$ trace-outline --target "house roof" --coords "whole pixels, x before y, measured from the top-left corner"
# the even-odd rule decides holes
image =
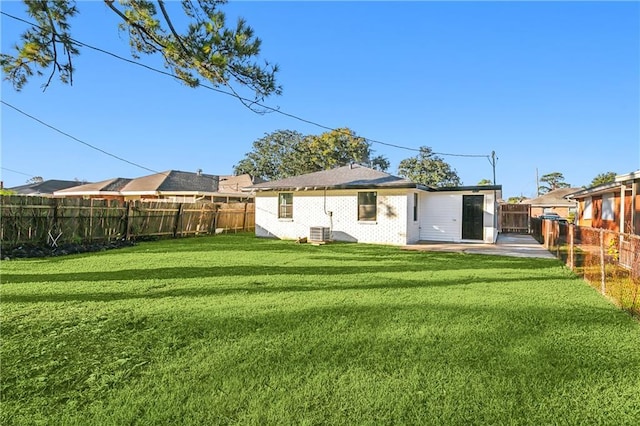
[[[356,164],[355,164],[322,171],[256,184],[245,188],[245,191],[311,190],[334,189],[390,188],[415,188],[419,185],[407,179],[399,177],[383,172]]]
[[[55,195],[89,195],[103,193],[116,193],[132,180],[131,179],[125,178],[114,178],[94,183],[90,183],[82,185],[78,185],[74,187],[57,191],[55,191]]]
[[[579,188],[561,188],[550,191],[543,195],[523,202],[522,204],[530,204],[531,206],[542,207],[550,207],[555,206],[559,207],[564,206],[571,207],[575,206],[575,202],[566,199],[565,197],[569,194],[573,193],[581,189]]]
[[[248,174],[242,174],[244,175],[235,176],[231,175],[219,176],[218,192],[221,194],[238,194],[242,193],[242,189],[249,186],[253,185],[252,177]]]
[[[399,188],[414,188],[429,191],[472,191],[501,190],[501,185],[464,186],[450,187],[431,187],[416,183],[410,180],[356,164],[340,167],[334,169],[321,171],[278,180],[255,184],[244,188],[245,191],[291,191],[337,189]]]
[[[79,195],[122,195],[120,196],[171,194],[188,194],[220,196],[227,196],[231,195],[247,197],[249,195],[242,192],[242,188],[251,185],[252,181],[250,175],[230,176],[221,176],[172,170],[132,179],[126,178],[115,178],[95,183],[76,186],[67,190],[56,191],[56,195],[64,196]]]
[[[79,185],[79,181],[57,180],[46,180],[46,181],[34,183],[13,187],[8,189],[20,195],[52,195],[56,191],[77,186]]]
[[[206,174],[170,170],[164,172],[133,179],[123,187],[120,191],[123,195],[127,195],[139,193],[160,192],[165,192],[176,193],[174,192],[215,193],[218,189],[218,176]]]

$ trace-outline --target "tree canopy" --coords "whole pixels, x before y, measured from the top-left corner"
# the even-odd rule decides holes
[[[593,179],[590,184],[591,187],[596,186],[607,183],[614,182],[617,174],[616,172],[613,172],[609,171],[611,172],[600,173],[595,177]]]
[[[281,92],[281,88],[276,82],[275,75],[278,69],[276,65],[260,65],[254,61],[260,53],[261,41],[243,19],[239,19],[234,27],[227,25],[225,15],[218,7],[226,1],[214,0],[181,0],[182,11],[177,9],[177,4],[168,4],[164,1],[134,0],[122,1],[118,4],[113,0],[104,0],[104,5],[121,19],[119,30],[128,36],[132,56],[137,59],[143,54],[161,54],[166,66],[177,77],[192,87],[199,86],[201,77],[216,86],[227,86],[235,93],[234,86],[243,86],[253,91],[256,100]],[[0,53],[0,62],[6,79],[12,82],[16,90],[20,90],[34,74],[42,76],[44,71],[50,69],[45,89],[56,74],[63,83],[72,84],[74,72],[73,60],[79,53],[81,44],[72,38],[70,20],[79,13],[75,1],[43,0],[24,0],[27,13],[36,22],[20,36],[14,55]],[[178,27],[186,19],[186,28]]]
[[[460,186],[462,183],[455,170],[439,156],[435,155],[430,147],[422,146],[417,156],[405,159],[400,162],[398,170],[398,174],[415,182],[430,186],[442,187],[451,186]]]
[[[493,184],[492,180],[485,178],[483,178],[476,184],[480,186],[491,185]]]
[[[28,184],[33,184],[40,183],[44,182],[44,178],[40,176],[34,176],[25,181]]]
[[[522,195],[518,196],[513,196],[508,198],[507,202],[510,204],[518,204],[525,200],[527,198]]]
[[[559,172],[553,172],[544,175],[539,178],[540,182],[544,183],[544,185],[540,184],[537,191],[541,194],[545,194],[553,190],[570,187],[570,184],[566,183],[563,174]]]
[[[298,132],[289,130],[279,130],[266,135],[253,143],[253,150],[245,155],[245,158],[238,162],[234,168],[234,174],[240,174],[247,173],[257,178],[267,180],[274,180],[323,170],[327,170],[352,163],[360,163],[383,171],[389,168],[389,161],[381,156],[373,156],[373,152],[368,141],[347,128],[333,130],[317,135],[309,135],[305,136]]]

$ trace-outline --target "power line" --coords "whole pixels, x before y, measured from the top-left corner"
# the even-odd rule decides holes
[[[236,93],[228,92],[205,84],[199,83],[201,87],[236,98],[243,103],[247,102],[265,109],[323,129],[333,131],[340,131],[338,129],[309,120],[267,105],[262,104],[256,101],[241,97]],[[120,60],[130,63],[169,77],[186,82],[186,79],[180,77],[174,74],[164,71],[118,55],[100,48],[87,44],[70,37],[71,42],[83,47],[91,49],[113,57]],[[414,148],[386,142],[369,138],[363,136],[362,138],[369,142],[400,149],[416,152],[420,152],[420,148]],[[485,158],[489,159],[491,156],[484,154],[460,154],[450,153],[432,152],[432,155],[452,156],[457,157]],[[18,17],[14,16],[0,10],[0,14],[35,27],[42,28],[38,25]]]
[[[3,100],[0,100],[1,103],[9,107],[31,119],[61,134],[90,148],[121,161],[140,168],[157,174],[161,172],[159,172],[123,158],[83,141],[53,126],[31,115],[12,105],[8,103]]]
[[[11,168],[1,167],[2,170],[4,170],[18,174],[24,175],[25,176],[32,177],[35,176],[27,173],[26,173],[10,169]]]

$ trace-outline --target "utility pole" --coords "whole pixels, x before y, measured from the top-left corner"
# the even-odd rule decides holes
[[[495,151],[492,151],[491,154],[490,162],[492,166],[493,178],[493,183],[494,187],[493,192],[493,206],[494,204],[493,213],[493,228],[495,233],[498,225],[498,207],[497,192],[495,188],[496,184],[496,156]],[[497,234],[494,239],[494,244],[497,240]]]
[[[496,183],[496,156],[495,151],[492,151],[491,156],[491,161],[493,173],[493,184],[495,187]]]
[[[539,182],[538,169],[536,166],[536,196],[539,197],[540,195],[539,188]]]

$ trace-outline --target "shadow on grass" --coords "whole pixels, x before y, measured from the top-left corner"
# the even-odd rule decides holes
[[[71,399],[80,404],[101,401],[106,408],[77,414],[102,416],[116,408],[108,403],[118,400],[118,415],[131,416],[120,423],[147,423],[146,412],[139,406],[152,406],[161,412],[177,407],[166,402],[185,401],[183,391],[196,389],[221,390],[222,399],[204,409],[240,421],[237,410],[259,409],[270,404],[255,404],[248,409],[246,395],[260,395],[283,404],[283,393],[303,399],[305,390],[313,390],[315,398],[324,398],[320,409],[337,415],[328,419],[340,420],[340,407],[348,403],[361,410],[352,390],[361,390],[370,398],[362,402],[399,405],[401,411],[415,407],[423,419],[441,409],[440,415],[451,423],[465,424],[462,407],[486,404],[485,414],[494,422],[507,424],[529,419],[532,423],[608,424],[606,415],[618,416],[619,424],[631,424],[632,407],[619,404],[637,396],[634,378],[638,375],[640,336],[636,323],[610,309],[592,306],[562,307],[506,305],[494,306],[422,301],[414,303],[316,306],[286,311],[244,311],[218,317],[193,309],[193,315],[175,315],[170,311],[157,315],[134,311],[129,316],[118,315],[74,333],[60,333],[54,343],[65,350],[86,339],[82,354],[64,364],[68,375],[52,377],[47,389],[47,414],[57,414]],[[20,407],[42,395],[38,374],[29,370],[5,370],[2,377],[7,386],[2,399]],[[87,378],[90,374],[115,375],[141,360],[148,361],[124,380],[93,392]],[[421,388],[432,407],[415,405],[415,401],[403,397]],[[114,367],[108,361],[125,350],[131,353],[132,361]],[[403,418],[389,407],[382,423],[402,423]],[[136,385],[126,400],[109,399],[111,394]],[[65,328],[45,317],[40,325],[32,324],[35,329]],[[323,379],[323,388],[304,387],[318,378]],[[100,356],[91,364],[85,360],[96,353]],[[601,399],[600,395],[605,389],[616,389]],[[595,405],[591,412],[582,406],[589,402]],[[513,406],[514,395],[524,403]],[[373,381],[379,392],[365,385]],[[191,405],[189,414],[201,414]],[[60,349],[50,357],[65,355]],[[353,378],[355,387],[344,384]],[[542,405],[553,409],[538,411]],[[292,375],[300,379],[288,381]]]
[[[371,290],[398,290],[445,287],[455,287],[490,284],[511,284],[518,282],[542,281],[550,277],[529,276],[520,278],[479,278],[474,276],[458,277],[447,279],[426,279],[422,280],[382,278],[368,279],[366,283],[354,285],[350,284],[339,284],[341,280],[339,275],[326,275],[326,284],[311,283],[307,284],[277,284],[265,282],[259,275],[245,286],[227,286],[223,284],[213,283],[209,286],[203,285],[193,288],[179,288],[171,289],[171,284],[148,287],[144,286],[138,287],[131,286],[133,291],[127,292],[119,291],[97,292],[53,293],[43,294],[10,294],[2,296],[2,303],[30,303],[79,301],[84,302],[101,302],[142,299],[183,298],[201,298],[227,296],[236,294],[243,295],[254,295],[299,292],[356,291]],[[296,281],[296,277],[289,280]]]
[[[427,256],[411,258],[412,262],[408,262],[404,259],[377,257],[371,259],[361,258],[347,258],[339,255],[317,259],[309,259],[326,261],[326,265],[318,261],[318,266],[277,266],[256,264],[243,266],[223,266],[169,267],[149,269],[144,268],[107,271],[76,272],[37,274],[19,274],[3,273],[2,278],[3,284],[73,282],[78,281],[91,282],[110,281],[178,279],[272,275],[303,276],[335,276],[342,275],[388,273],[443,271],[494,269],[509,270],[538,269],[558,262],[554,260],[546,261],[538,259],[498,258],[479,255],[451,255]],[[340,261],[361,261],[363,265],[340,265]]]

